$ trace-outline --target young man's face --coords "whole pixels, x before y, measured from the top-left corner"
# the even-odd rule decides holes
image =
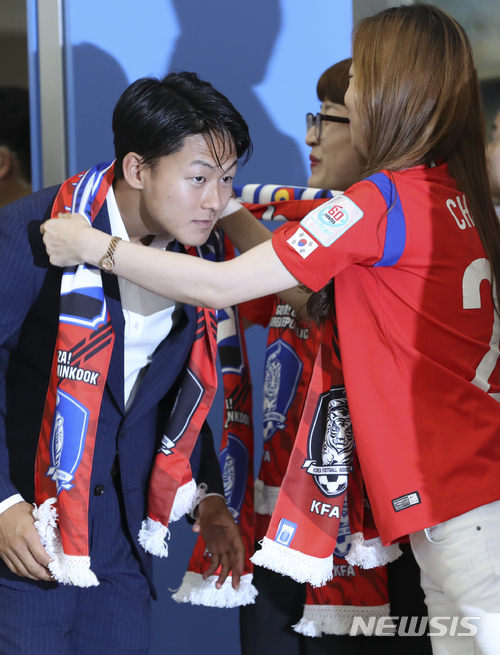
[[[162,158],[154,168],[144,168],[141,172],[142,185],[140,207],[140,216],[148,234],[165,234],[174,238],[186,246],[198,246],[206,242],[220,214],[229,201],[232,191],[232,184],[237,165],[237,158],[234,145],[222,155],[222,144],[215,136],[213,140],[222,168],[218,164],[210,142],[200,135],[186,137],[182,150]]]

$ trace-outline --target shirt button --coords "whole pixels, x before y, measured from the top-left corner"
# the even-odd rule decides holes
[[[140,327],[140,325],[137,321],[134,325],[134,329],[138,330]]]
[[[94,488],[94,494],[95,496],[99,496],[103,495],[105,489],[104,485],[100,484]]]

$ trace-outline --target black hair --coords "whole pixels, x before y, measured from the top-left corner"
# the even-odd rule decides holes
[[[182,149],[186,137],[200,134],[206,135],[213,148],[213,137],[220,139],[222,146],[219,164],[224,162],[224,154],[234,146],[239,160],[243,163],[251,156],[252,146],[247,123],[226,97],[207,82],[200,79],[194,72],[171,73],[161,80],[152,77],[139,79],[129,86],[118,101],[113,114],[113,126],[116,161],[115,176],[123,179],[122,160],[130,152],[138,153],[147,167],[154,168],[160,159]]]
[[[27,89],[16,87],[0,87],[0,146],[6,146],[16,155],[20,165],[22,177],[27,181],[31,183],[31,161],[30,136],[29,94]]]

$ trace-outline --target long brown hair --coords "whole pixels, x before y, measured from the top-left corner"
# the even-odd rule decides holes
[[[418,3],[388,9],[364,20],[357,27],[353,42],[354,98],[362,124],[367,153],[365,177],[382,170],[397,171],[441,158],[446,158],[450,172],[469,201],[471,213],[491,266],[496,286],[496,307],[500,308],[500,225],[494,207],[488,178],[485,153],[486,144],[484,119],[481,106],[479,86],[470,43],[463,28],[445,12],[432,5]],[[311,298],[308,308],[309,315],[318,320],[330,309],[328,288]]]

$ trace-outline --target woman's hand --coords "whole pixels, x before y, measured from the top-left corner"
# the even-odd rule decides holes
[[[91,230],[91,228],[86,218],[79,214],[68,214],[60,213],[58,219],[51,219],[42,224],[40,228],[44,242],[51,264],[62,267],[76,265],[85,262],[84,250],[85,238]]]

